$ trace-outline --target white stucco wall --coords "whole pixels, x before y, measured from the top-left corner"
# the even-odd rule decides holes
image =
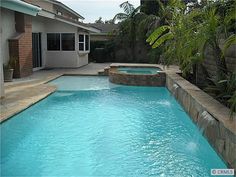
[[[76,53],[76,51],[59,51],[61,52],[53,51],[47,51],[47,54],[46,67],[53,68],[75,68],[79,66],[78,63],[79,59]]]
[[[1,8],[1,29],[0,29],[2,34],[1,41],[1,50],[2,48],[1,56],[3,63],[3,64],[7,64],[9,60],[9,52],[8,39],[14,36],[16,32],[15,27],[15,20],[14,11],[6,10],[8,9]]]
[[[79,55],[78,52],[78,33],[79,35],[78,27],[73,26],[59,21],[38,16],[33,18],[32,25],[32,32],[39,32],[41,33],[42,41],[42,57],[43,67],[54,68],[74,68],[82,66],[88,64],[88,54]],[[47,33],[74,33],[75,35],[75,51],[48,51],[47,48]]]
[[[3,97],[4,95],[4,88],[3,69],[3,64],[7,64],[9,60],[9,52],[8,39],[14,36],[15,32],[15,19],[14,12],[3,8],[0,8],[0,97]]]
[[[79,66],[83,66],[87,64],[88,64],[88,54],[79,54],[79,58],[80,58],[79,62]]]

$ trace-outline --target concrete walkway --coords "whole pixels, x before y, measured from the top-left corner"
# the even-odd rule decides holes
[[[8,82],[4,83],[4,86],[7,92],[9,88],[11,88],[15,86],[26,85],[30,84],[28,83],[42,84],[42,82],[47,82],[62,75],[66,75],[64,74],[71,75],[97,75],[99,70],[101,70],[110,65],[112,63],[90,63],[87,65],[79,68],[69,69],[55,69],[43,70],[35,71],[31,76],[18,79],[14,79],[13,82]]]
[[[91,63],[83,67],[72,69],[61,69],[41,70],[34,72],[31,76],[23,78],[18,79],[14,79],[13,82],[8,82],[4,83],[5,93],[5,98],[1,99],[0,110],[0,122],[1,122],[22,111],[44,98],[55,91],[57,87],[44,84],[62,75],[97,75],[99,70],[101,70],[110,65],[112,63],[100,63],[102,64],[95,63]]]

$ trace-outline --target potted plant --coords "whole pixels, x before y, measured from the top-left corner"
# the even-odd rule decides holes
[[[12,56],[9,60],[9,61],[7,65],[3,65],[4,75],[4,81],[7,82],[11,82],[13,78],[13,74],[16,62],[16,59],[13,57]]]

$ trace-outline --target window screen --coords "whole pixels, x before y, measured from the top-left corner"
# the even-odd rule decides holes
[[[75,34],[71,33],[63,33],[61,34],[62,50],[67,51],[74,51],[75,49]]]
[[[47,34],[47,50],[60,50],[60,34],[58,33],[49,33],[51,34]]]

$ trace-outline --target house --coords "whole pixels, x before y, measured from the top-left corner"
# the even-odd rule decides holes
[[[99,30],[99,32],[91,32],[90,36],[90,40],[93,41],[108,41],[112,39],[116,36],[117,33],[116,32],[118,29],[118,24],[99,23],[89,23],[91,24],[87,24],[92,28],[94,28]]]
[[[14,72],[14,77],[18,78],[28,76],[34,71],[44,68],[76,68],[88,64],[88,54],[90,50],[90,32],[96,32],[97,30],[81,22],[85,18],[59,1],[53,0],[8,0],[2,0],[0,5],[1,7],[1,59],[6,65],[11,57],[16,59],[16,64]]]

